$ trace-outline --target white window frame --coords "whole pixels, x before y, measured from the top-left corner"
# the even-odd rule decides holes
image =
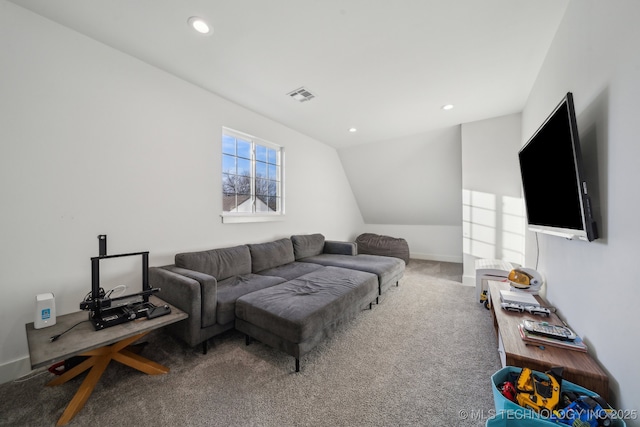
[[[284,221],[285,212],[284,181],[284,147],[255,136],[229,128],[222,127],[221,139],[225,134],[231,136],[251,142],[251,186],[252,208],[255,209],[255,165],[256,161],[255,150],[255,146],[258,145],[273,149],[277,152],[279,171],[279,187],[276,193],[280,199],[280,211],[276,212],[227,212],[223,211],[220,216],[223,223],[238,223]],[[223,159],[224,154],[221,140],[221,146],[220,150],[222,167],[220,176],[223,177],[224,172]],[[222,181],[220,187],[221,197],[225,197],[222,191]]]

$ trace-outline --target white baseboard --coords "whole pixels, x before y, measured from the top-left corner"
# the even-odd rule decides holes
[[[19,378],[29,374],[32,372],[29,356],[24,358],[19,359],[0,365],[0,384],[12,381]]]
[[[476,277],[474,276],[468,276],[464,275],[462,279],[462,283],[465,285],[474,286],[475,288],[476,284]]]
[[[414,253],[410,253],[410,258],[424,260],[438,261],[443,262],[462,263],[463,259],[462,256],[441,255],[435,254]]]

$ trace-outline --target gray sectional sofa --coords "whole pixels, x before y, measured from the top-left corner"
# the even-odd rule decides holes
[[[254,338],[295,357],[298,372],[300,358],[333,333],[340,325],[349,321],[375,300],[394,283],[398,283],[404,272],[405,264],[401,259],[382,256],[357,254],[357,245],[353,242],[326,241],[322,234],[297,235],[270,242],[176,254],[174,264],[149,268],[149,282],[161,290],[158,296],[189,314],[188,319],[167,327],[170,332],[191,346],[202,345],[203,352],[207,353],[207,340],[233,327],[246,334],[248,343]]]

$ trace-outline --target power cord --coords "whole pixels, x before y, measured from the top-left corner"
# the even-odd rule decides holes
[[[13,380],[13,383],[22,383],[43,375],[49,373],[49,371],[45,369],[44,371],[33,373],[29,376],[28,377],[29,374],[26,375],[17,379]]]
[[[50,342],[53,342],[57,340],[61,336],[77,326],[85,322],[89,321],[89,319],[82,321],[77,323],[61,333],[50,337]]]
[[[122,285],[118,285],[106,292],[101,286],[99,289],[98,298],[103,299],[111,298],[111,295],[117,290],[121,291],[116,297],[121,296],[127,290],[127,285],[120,284]],[[92,293],[90,290],[85,296],[84,301],[87,302],[91,301],[92,297]]]
[[[536,231],[535,235],[536,243],[536,255],[535,268],[537,271],[538,267],[540,253],[540,250],[538,238],[538,234]]]
[[[113,292],[117,290],[120,290],[120,293],[114,297],[116,297],[123,295],[127,288],[127,286],[125,285],[120,284],[122,285],[118,285],[113,288],[106,293],[105,298],[110,298]]]

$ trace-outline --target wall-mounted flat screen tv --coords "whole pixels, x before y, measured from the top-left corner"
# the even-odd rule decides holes
[[[569,92],[519,151],[519,159],[528,227],[532,231],[550,234],[572,239],[591,241],[598,238],[597,227],[594,219],[586,182],[583,177],[583,167],[573,99],[573,95]]]

